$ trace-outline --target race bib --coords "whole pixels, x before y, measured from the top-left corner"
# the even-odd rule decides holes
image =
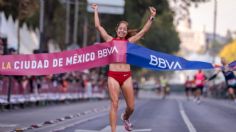
[[[203,81],[201,80],[196,80],[195,84],[196,82],[196,85],[203,85]]]

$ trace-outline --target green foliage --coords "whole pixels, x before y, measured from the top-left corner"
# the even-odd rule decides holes
[[[173,24],[173,19],[174,13],[169,9],[168,0],[125,0],[125,11],[124,15],[114,15],[100,14],[101,22],[109,34],[115,35],[115,28],[117,23],[121,20],[128,20],[130,28],[140,29],[146,21],[150,13],[148,7],[153,5],[157,10],[157,15],[150,30],[139,43],[151,49],[160,51],[170,53],[176,52],[179,48],[179,40],[178,35]],[[45,0],[44,38],[46,43],[48,39],[53,39],[60,44],[60,47],[64,48],[67,46],[64,44],[65,32],[66,8],[65,4],[58,0]],[[14,19],[20,20],[20,24],[25,23],[29,26],[33,28],[39,27],[39,14],[40,0],[0,0],[0,11],[4,11],[7,16],[12,15]],[[87,7],[86,0],[79,0],[80,2],[79,13],[78,40],[81,47],[83,41],[83,37],[84,19],[87,18],[88,20],[88,44],[94,43],[96,39],[96,34],[94,25],[93,14],[85,12]],[[74,6],[72,4],[71,9],[71,35],[70,39],[72,39],[74,10]],[[196,3],[208,1],[209,0],[181,0],[188,5],[193,2]]]
[[[54,39],[63,49],[64,45],[65,21],[66,19],[65,6],[62,5],[59,1],[55,0],[45,0],[45,6],[44,23],[44,43],[48,43],[46,42],[50,39]],[[46,45],[43,46],[45,46],[44,49],[46,49]]]
[[[173,24],[173,15],[166,0],[154,1],[149,0],[149,1],[138,0],[137,2],[131,1],[126,1],[126,11],[125,15],[127,19],[130,24],[131,28],[135,28],[143,26],[144,24],[148,18],[150,13],[149,12],[148,7],[151,6],[155,7],[157,10],[157,15],[150,30],[140,42],[141,43],[145,46],[151,49],[164,52],[171,53],[178,51],[180,42],[178,36],[178,35]]]
[[[5,0],[1,0],[0,5],[0,11],[3,11],[8,18],[10,14],[11,16],[12,14],[13,19],[16,19],[17,18],[19,13],[18,14],[19,0],[11,0],[13,1]]]
[[[31,27],[34,28],[38,25],[38,18],[39,14],[38,9],[39,11],[39,5],[38,1],[34,0],[35,1],[27,0],[1,0],[0,3],[0,11],[3,11],[6,15],[8,18],[11,15],[15,21],[17,18],[20,22],[20,26],[22,26],[24,22],[25,23]]]

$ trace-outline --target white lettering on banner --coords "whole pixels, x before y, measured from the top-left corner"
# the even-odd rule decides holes
[[[63,58],[57,58],[53,59],[53,67],[62,67],[63,65]]]
[[[49,66],[49,61],[47,60],[41,60],[37,61],[34,60],[30,61],[15,61],[14,64],[14,68],[15,70],[19,70],[26,69],[24,70],[31,69],[37,69],[48,68]]]
[[[37,63],[36,65],[36,61],[32,61],[32,66],[31,67],[32,69],[36,69]],[[21,64],[21,66],[22,66],[22,65]]]
[[[66,65],[77,64],[78,63],[82,63],[92,61],[96,60],[95,59],[95,53],[93,52],[89,53],[88,53],[77,55],[79,54],[74,54],[74,56],[68,57],[66,59]]]
[[[76,64],[79,63],[83,63],[91,61],[94,61],[96,57],[96,56],[95,52],[91,52],[90,53],[78,54],[80,55],[76,54],[72,55],[74,56],[68,57],[66,59],[66,65]],[[97,55],[99,57],[97,57],[98,59],[109,56],[110,55],[114,53],[114,52],[117,53],[118,53],[118,48],[117,50],[116,46],[112,46],[114,47],[105,48],[97,51]]]
[[[150,55],[150,60],[149,64],[155,66],[160,67],[158,68],[167,69],[165,68],[170,69],[182,69],[182,68],[179,62],[177,61],[171,61],[171,62],[163,58],[160,58],[159,56],[159,58],[153,55]]]
[[[112,54],[115,52],[118,53],[118,51],[116,47],[117,46],[112,46],[114,47],[107,48],[100,50],[98,50],[97,54],[98,52],[98,58],[102,58]]]

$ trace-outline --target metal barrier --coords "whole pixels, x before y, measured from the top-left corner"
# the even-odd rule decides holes
[[[30,86],[29,82],[24,81],[20,82],[13,78],[11,82],[10,83],[8,77],[3,77],[0,81],[0,109],[1,109],[7,108],[7,106],[10,108],[15,106],[19,106],[24,107],[28,105],[46,105],[50,103],[55,103],[59,102],[72,101],[90,99],[103,99],[107,97],[105,88],[100,86],[96,85],[92,87],[92,91],[88,92],[87,93],[86,88],[82,87],[80,83],[76,82],[65,82],[61,83],[57,82],[57,83],[50,81],[52,80],[43,79],[38,85],[35,80],[34,85]],[[9,84],[11,83],[11,92],[10,101],[7,100],[8,96]],[[39,85],[41,86],[36,86]],[[8,106],[11,105],[10,107]]]

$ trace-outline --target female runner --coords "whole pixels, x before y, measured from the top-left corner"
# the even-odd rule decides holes
[[[128,131],[132,131],[132,125],[129,119],[134,110],[134,93],[132,83],[131,73],[129,64],[119,63],[113,63],[109,65],[108,78],[108,86],[109,94],[111,102],[109,118],[110,118],[110,124],[112,132],[116,132],[117,115],[119,100],[119,95],[122,90],[126,103],[127,106],[125,112],[121,114],[121,118],[123,121],[124,128]],[[114,40],[126,41],[129,42],[134,43],[140,40],[144,35],[150,28],[156,14],[156,9],[153,7],[149,7],[150,12],[150,16],[141,30],[131,37],[128,28],[128,22],[124,21],[120,21],[117,26],[116,31],[116,37],[113,37],[107,33],[105,29],[101,26],[98,14],[98,6],[95,4],[93,4],[92,7],[94,11],[94,15],[95,25],[96,28],[100,33],[102,37],[106,42]]]

